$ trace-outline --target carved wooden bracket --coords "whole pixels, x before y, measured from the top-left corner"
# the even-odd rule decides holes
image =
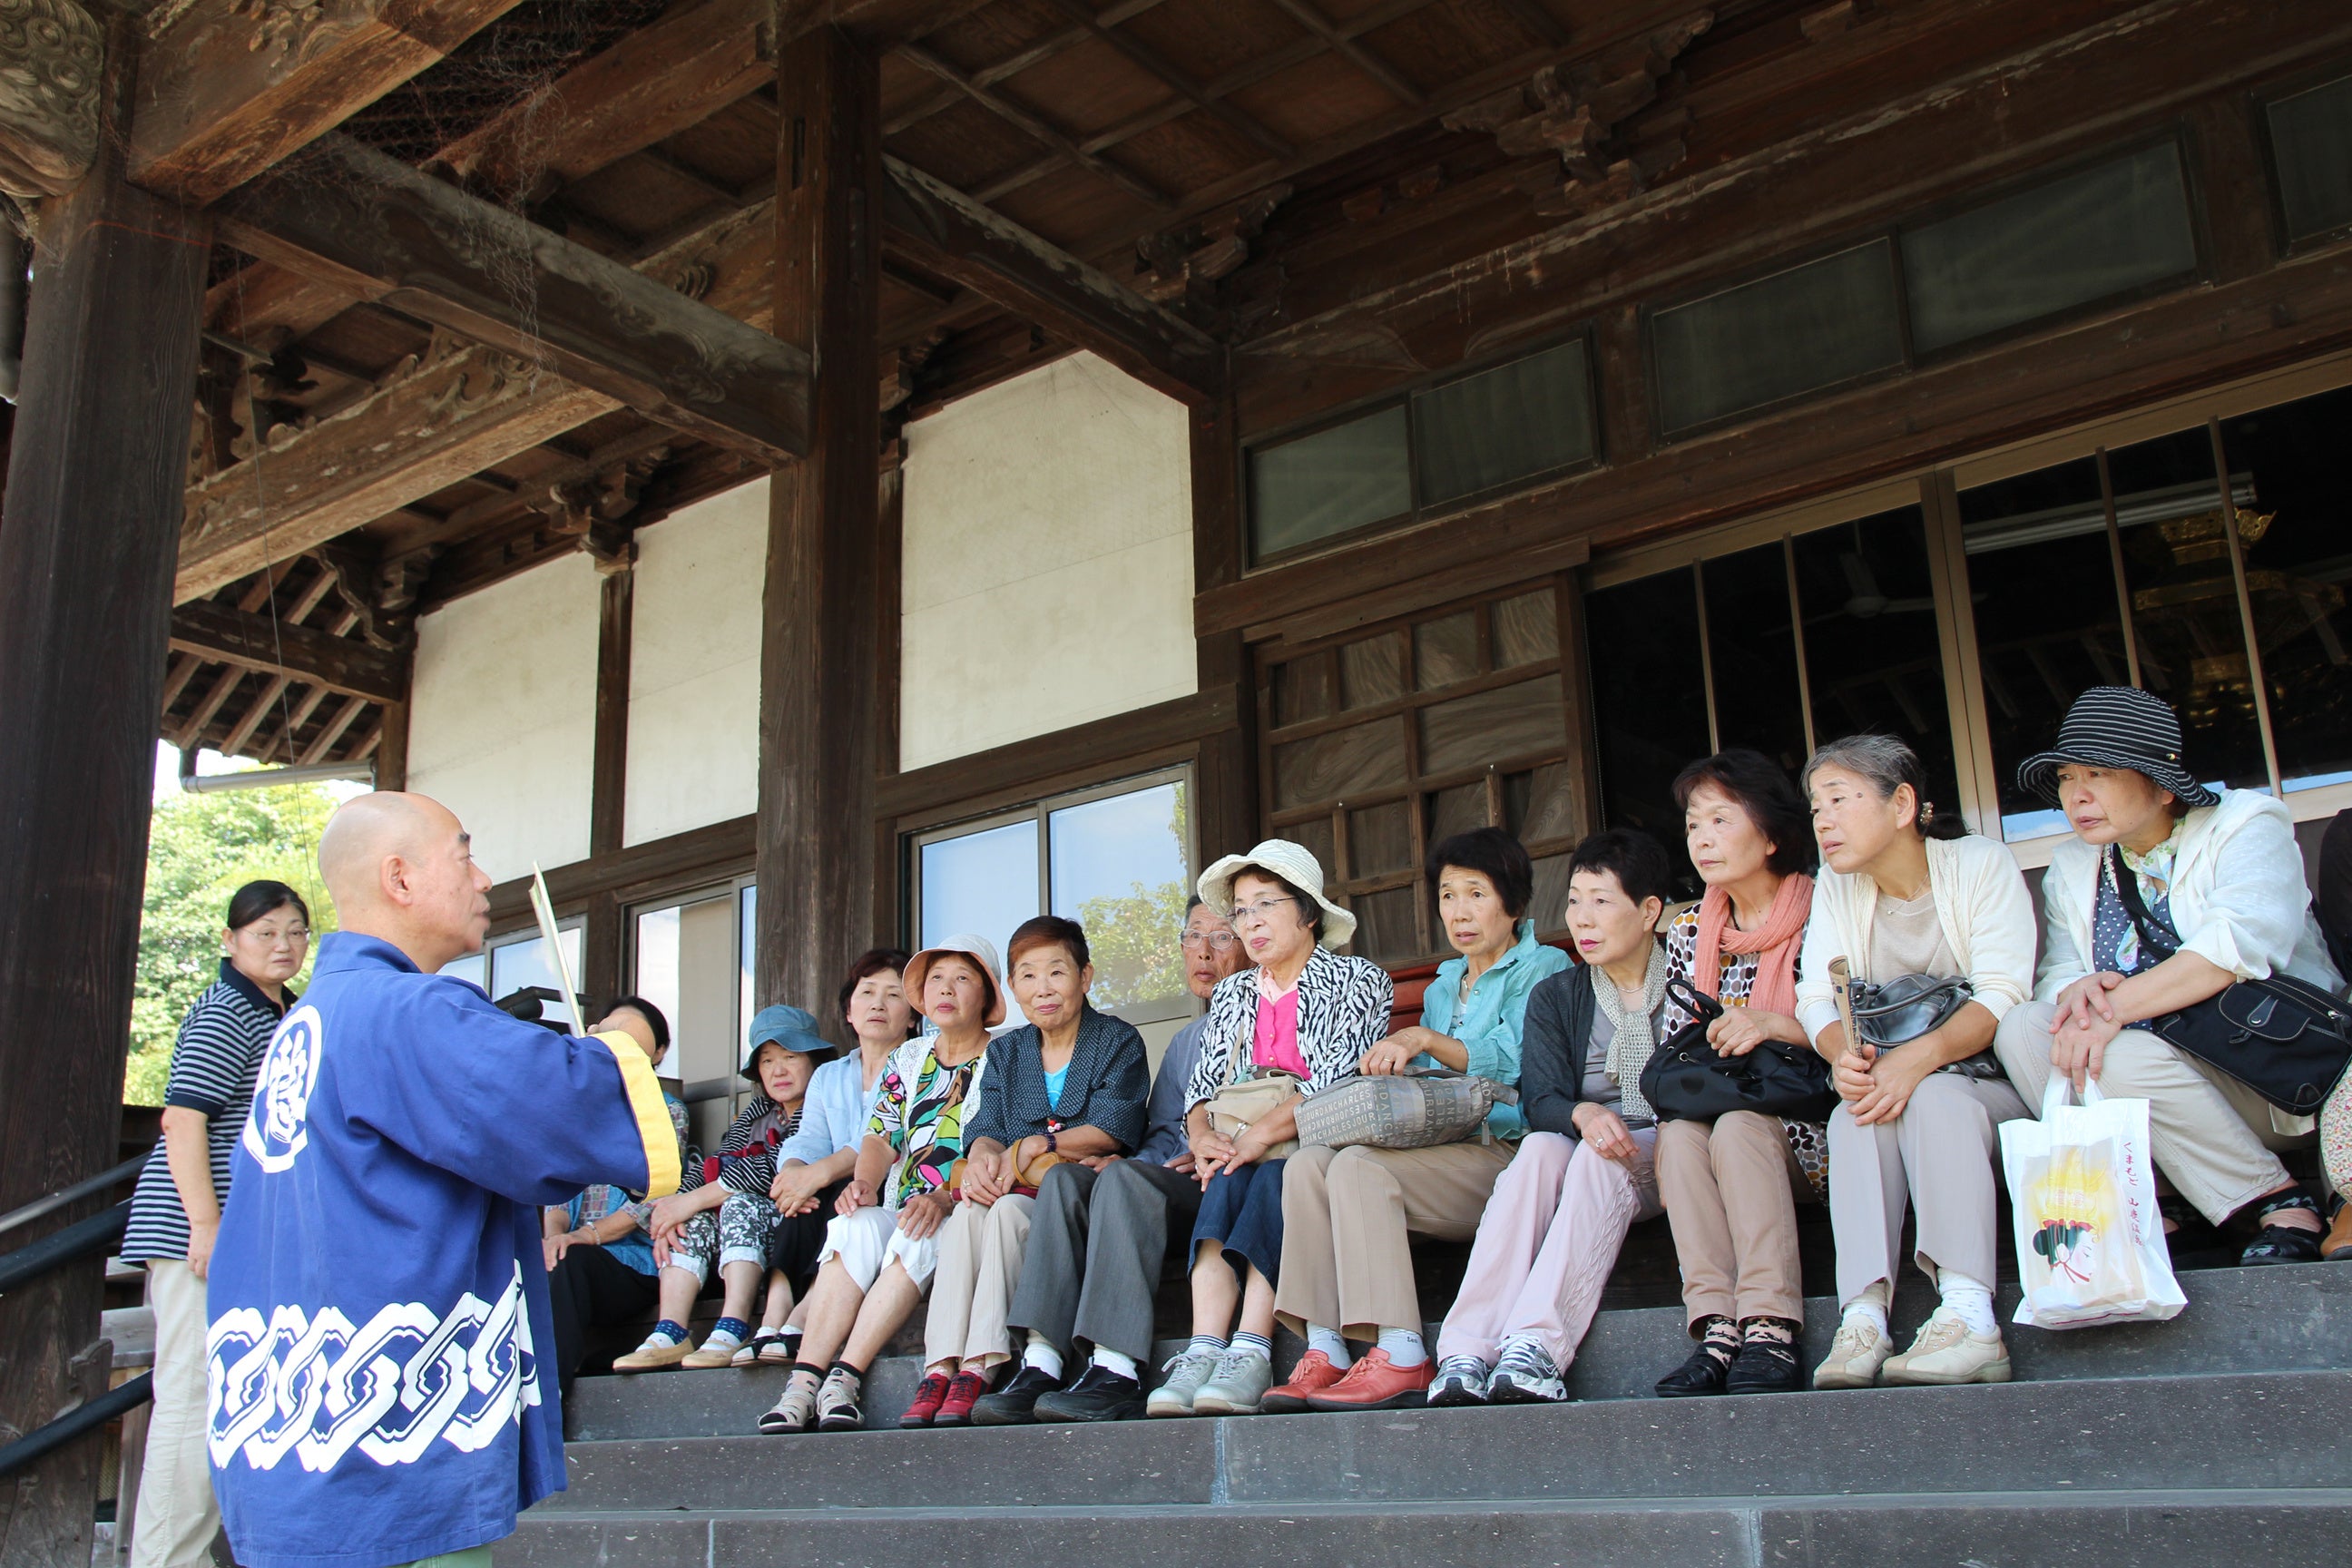
[[[1658,99],[1660,83],[1693,39],[1711,26],[1713,13],[1704,9],[1583,62],[1543,68],[1528,84],[1491,95],[1444,117],[1446,128],[1492,133],[1504,152],[1517,157],[1552,153],[1558,157],[1529,187],[1538,212],[1576,216],[1637,194],[1685,155],[1680,131],[1686,119],[1647,127],[1638,140],[1623,131],[1629,119]]]
[[[319,563],[333,578],[333,589],[345,606],[358,618],[357,628],[369,645],[387,652],[404,649],[413,639],[413,617],[404,613],[407,605],[389,605],[385,564],[372,554],[344,544],[330,543],[310,552]],[[406,602],[414,604],[413,592]]]
[[[1181,228],[1145,237],[1137,243],[1138,265],[1133,288],[1146,297],[1164,305],[1197,296],[1251,259],[1252,247],[1274,212],[1294,193],[1294,186],[1286,183],[1261,191],[1235,206],[1208,216]]]
[[[587,478],[550,483],[542,498],[528,502],[531,510],[546,517],[551,532],[576,538],[602,574],[610,574],[630,567],[637,555],[630,520],[637,510],[646,484],[670,454],[667,447],[657,447],[602,468]]]
[[[59,195],[78,185],[96,160],[99,134],[99,95],[104,58],[103,27],[77,0],[0,0],[0,190],[16,196]]]

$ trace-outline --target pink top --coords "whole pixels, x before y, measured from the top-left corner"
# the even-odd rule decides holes
[[[1259,1068],[1289,1072],[1303,1079],[1311,1076],[1298,1045],[1298,992],[1295,987],[1277,997],[1268,997],[1262,987],[1257,1007],[1253,1047],[1253,1062]]]

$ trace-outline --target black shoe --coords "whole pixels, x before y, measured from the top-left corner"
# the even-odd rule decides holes
[[[1710,1396],[1726,1393],[1727,1364],[1702,1343],[1693,1349],[1684,1363],[1654,1384],[1656,1395],[1664,1398]]]
[[[1034,1420],[1049,1423],[1118,1421],[1142,1418],[1147,1396],[1139,1381],[1090,1363],[1069,1387],[1047,1392],[1034,1401]]]
[[[2241,1266],[2307,1263],[2322,1260],[2322,1231],[2267,1224],[2271,1215],[2291,1210],[2310,1214],[2315,1218],[2322,1217],[2317,1202],[2298,1185],[2279,1193],[2258,1206],[2254,1216],[2259,1228],[2256,1239],[2241,1252]]]
[[[1024,1365],[1004,1387],[974,1401],[970,1419],[972,1426],[1026,1425],[1034,1420],[1033,1409],[1039,1398],[1058,1389],[1059,1380],[1037,1367]]]
[[[1796,1393],[1806,1384],[1794,1345],[1768,1339],[1749,1338],[1743,1341],[1738,1354],[1724,1375],[1724,1389],[1730,1394]]]

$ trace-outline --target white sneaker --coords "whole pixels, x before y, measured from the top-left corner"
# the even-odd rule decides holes
[[[1874,1386],[1894,1347],[1885,1332],[1867,1321],[1848,1318],[1841,1322],[1828,1357],[1814,1370],[1811,1385],[1818,1390],[1864,1388]]]
[[[1258,1414],[1266,1393],[1273,1384],[1271,1363],[1265,1355],[1229,1349],[1217,1359],[1213,1370],[1194,1394],[1192,1413],[1205,1415],[1236,1415]]]
[[[1486,1363],[1477,1357],[1465,1354],[1449,1357],[1441,1363],[1426,1396],[1431,1406],[1460,1406],[1487,1403],[1491,1373]]]
[[[1926,1321],[1908,1350],[1886,1361],[1884,1371],[1885,1382],[1893,1384],[1945,1386],[1969,1384],[1997,1384],[2011,1381],[2011,1364],[1998,1330],[1988,1335],[1971,1331],[1958,1314],[1940,1307]]]
[[[1148,1396],[1145,1414],[1152,1417],[1170,1417],[1193,1415],[1195,1394],[1215,1370],[1222,1352],[1185,1350],[1162,1365],[1170,1376]]]
[[[1532,1341],[1519,1341],[1501,1346],[1497,1366],[1488,1383],[1487,1398],[1491,1404],[1564,1403],[1569,1398],[1564,1378],[1547,1349]]]

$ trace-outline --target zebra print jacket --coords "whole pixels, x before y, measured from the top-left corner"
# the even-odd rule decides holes
[[[1310,1070],[1305,1091],[1313,1093],[1354,1074],[1364,1051],[1389,1035],[1394,987],[1385,970],[1365,959],[1336,955],[1318,945],[1299,974],[1299,1048]],[[1213,1098],[1227,1084],[1259,1074],[1252,1057],[1259,994],[1256,970],[1245,969],[1220,982],[1211,994],[1199,1057],[1187,1087],[1187,1110]]]

